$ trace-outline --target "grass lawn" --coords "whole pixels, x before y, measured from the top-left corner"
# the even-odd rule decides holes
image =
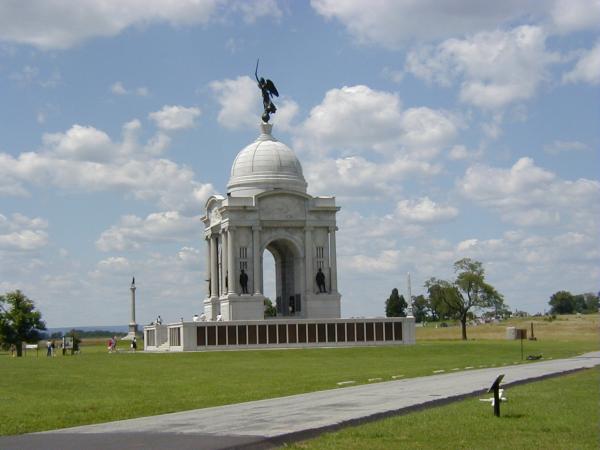
[[[448,405],[401,416],[394,417],[359,426],[346,428],[338,432],[327,433],[313,440],[301,442],[285,447],[292,449],[322,449],[326,450],[341,449],[440,449],[599,449],[599,425],[600,369],[596,368],[573,374],[509,388],[504,392],[509,401],[501,404],[501,418],[493,417],[491,405],[472,398]]]
[[[520,360],[520,342],[488,338],[489,330],[483,326],[469,329],[469,341],[435,339],[436,331],[444,338],[449,329],[418,329],[417,345],[363,348],[309,349],[156,354],[132,353],[107,354],[103,344],[83,346],[82,355],[47,358],[42,350],[38,358],[31,352],[25,358],[14,358],[0,354],[0,435],[15,434],[241,402],[333,388],[340,382],[352,380],[358,384],[367,383],[369,378],[388,380],[393,376],[413,377],[431,375],[435,370],[512,364]],[[543,354],[545,358],[566,357],[598,349],[598,315],[565,321],[568,327],[576,329],[577,339],[556,333],[557,338],[548,337],[525,342],[525,354]],[[551,327],[564,326],[560,320],[547,324]],[[419,338],[419,332],[426,331],[431,336]],[[506,328],[504,324],[495,326],[501,332]],[[461,331],[453,329],[457,338]]]

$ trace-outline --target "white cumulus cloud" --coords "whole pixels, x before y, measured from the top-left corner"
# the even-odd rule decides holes
[[[159,111],[149,113],[149,118],[155,122],[160,129],[170,131],[191,128],[196,126],[195,120],[200,116],[201,110],[197,107],[185,107],[177,105],[166,105]]]
[[[400,220],[404,220],[416,223],[432,223],[443,222],[451,220],[458,216],[458,209],[449,205],[439,205],[427,197],[416,200],[402,200],[398,202],[396,209],[396,214]]]
[[[463,178],[458,181],[458,186],[463,195],[483,206],[499,212],[504,220],[524,226],[543,226],[561,223],[567,226],[576,226],[582,229],[597,229],[598,223],[597,215],[600,203],[600,182],[583,178],[573,181],[560,179],[555,174],[536,165],[531,158],[521,158],[509,169],[496,168],[485,165],[475,165],[468,168]]]
[[[411,1],[383,0],[368,2],[360,0],[312,0],[311,4],[318,13],[329,19],[339,20],[355,38],[362,42],[374,43],[390,48],[396,48],[416,40],[435,40],[491,28],[497,28],[518,18],[532,16],[544,16],[546,12],[553,4],[554,0],[510,0],[499,2],[487,2],[484,6],[476,0],[431,0]]]
[[[218,122],[223,126],[227,128],[234,129],[249,127],[256,127],[260,120],[259,112],[263,110],[259,97],[256,93],[257,89],[256,82],[247,76],[241,76],[235,79],[231,79],[217,80],[210,83],[210,87],[216,99],[221,107],[218,114]]]
[[[141,126],[137,119],[123,125],[123,136],[121,141],[115,142],[104,132],[91,127],[75,125],[65,132],[45,135],[43,148],[36,152],[26,152],[15,156],[0,152],[0,193],[7,195],[28,195],[27,185],[45,186],[50,185],[69,191],[91,192],[112,190],[143,200],[155,203],[164,209],[183,211],[202,209],[205,201],[214,191],[211,184],[198,182],[192,170],[166,159],[155,158],[169,143],[169,138],[158,133],[146,145],[139,143],[137,135]]]
[[[86,1],[84,7],[67,0],[34,0],[26,2],[0,2],[0,39],[33,45],[44,49],[67,48],[92,37],[100,36],[105,37],[117,35],[129,26],[165,22],[175,24],[188,24],[205,23],[209,20],[217,5],[217,0],[184,0],[177,2],[165,2],[161,0],[129,0],[125,2],[106,2],[99,0]]]
[[[48,224],[46,220],[39,218],[31,218],[15,212],[10,218],[0,214],[0,250],[25,251],[30,251],[39,249],[45,247],[48,243],[48,235],[45,230]]]
[[[137,88],[127,89],[121,81],[117,81],[111,85],[109,89],[111,93],[122,96],[123,95],[135,94],[135,95],[143,97],[148,95],[149,91],[147,87],[142,86]]]
[[[161,212],[149,214],[145,219],[132,215],[123,216],[118,224],[111,227],[102,233],[96,243],[97,248],[103,251],[120,251],[134,249],[138,249],[145,243],[168,242],[178,242],[193,239],[195,234],[198,239],[202,229],[202,223],[199,216],[190,217],[183,215],[176,211]]]
[[[512,103],[529,99],[535,94],[539,86],[548,76],[548,66],[559,61],[559,55],[548,51],[545,46],[546,34],[541,27],[524,25],[508,31],[498,30],[481,32],[464,39],[449,39],[434,47],[422,47],[411,51],[407,57],[406,70],[414,75],[427,81],[447,85],[457,79],[461,80],[459,97],[462,101],[486,109],[502,108]]]
[[[572,70],[564,74],[562,79],[564,83],[586,83],[594,85],[600,84],[600,42],[598,42],[592,49],[583,53]]]
[[[555,26],[559,32],[564,33],[596,28],[600,27],[600,0],[557,0],[552,7],[550,12]]]

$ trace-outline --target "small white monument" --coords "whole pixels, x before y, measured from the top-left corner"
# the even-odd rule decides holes
[[[207,253],[207,268],[208,294],[204,302],[204,309],[208,320],[215,320],[220,314],[224,321],[237,320],[262,320],[264,316],[263,255],[266,250],[273,255],[275,263],[277,315],[301,318],[339,318],[341,296],[337,288],[336,234],[336,214],[339,210],[334,197],[315,197],[307,194],[307,186],[299,160],[291,149],[271,136],[272,125],[264,122],[260,124],[261,134],[255,141],[240,151],[233,163],[226,197],[216,195],[209,198],[206,204],[206,214],[203,218]]]

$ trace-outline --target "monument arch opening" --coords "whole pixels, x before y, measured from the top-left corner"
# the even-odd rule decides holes
[[[301,316],[302,310],[302,293],[301,289],[303,274],[303,257],[302,253],[294,242],[285,238],[276,238],[269,242],[265,247],[265,251],[267,251],[273,256],[274,264],[275,293],[274,303],[276,307],[278,316]]]

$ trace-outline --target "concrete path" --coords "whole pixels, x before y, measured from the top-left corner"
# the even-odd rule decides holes
[[[58,430],[48,432],[0,438],[0,449],[105,449],[140,448],[149,449],[176,448],[180,450],[196,448],[266,448],[340,426],[385,416],[432,403],[444,403],[459,398],[480,393],[488,388],[498,374],[505,373],[504,385],[522,382],[600,365],[600,351],[571,358],[508,366],[452,372],[417,378],[391,381],[230,405]]]

